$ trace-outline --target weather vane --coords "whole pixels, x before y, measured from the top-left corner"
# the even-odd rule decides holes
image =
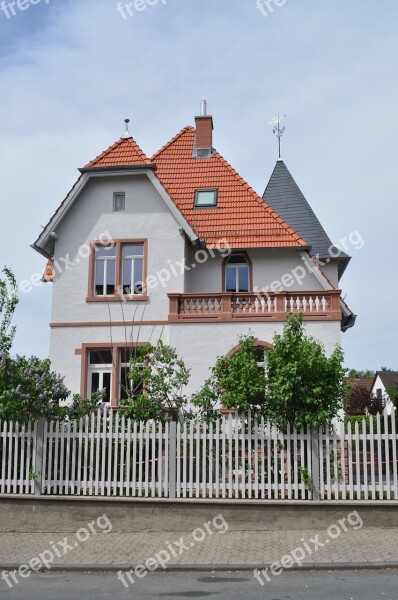
[[[276,136],[278,139],[279,154],[279,158],[281,158],[281,139],[285,131],[285,127],[281,125],[282,120],[287,116],[285,115],[279,115],[278,111],[278,116],[273,118],[269,124],[273,126],[273,132]]]

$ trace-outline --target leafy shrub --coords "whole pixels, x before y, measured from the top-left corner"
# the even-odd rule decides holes
[[[156,346],[149,344],[138,347],[130,362],[129,378],[133,381],[133,390],[141,390],[121,403],[125,408],[125,415],[135,421],[164,420],[169,417],[177,422],[189,401],[182,391],[189,381],[190,374],[183,361],[177,354],[175,350],[159,340]]]
[[[34,357],[17,356],[15,359],[4,355],[1,360],[0,367],[0,418],[7,420],[17,420],[21,421],[36,420],[41,417],[49,419],[62,417],[62,411],[58,403],[66,400],[69,395],[69,391],[65,386],[61,377],[50,370],[50,363],[48,359],[44,360]]]
[[[285,427],[288,422],[299,428],[306,426],[316,428],[331,422],[338,414],[343,405],[343,378],[346,371],[343,367],[344,356],[341,348],[337,347],[330,357],[326,356],[323,346],[314,338],[306,336],[303,324],[302,314],[289,315],[282,335],[274,335],[273,348],[266,353],[267,379],[265,411],[267,417],[281,428]]]
[[[242,336],[239,340],[239,348],[233,355],[228,357],[222,356],[218,358],[215,366],[212,370],[211,376],[205,383],[202,389],[193,399],[193,404],[198,407],[205,420],[212,420],[218,416],[217,405],[223,404],[227,409],[235,409],[241,412],[261,407],[264,403],[265,386],[266,382],[264,369],[259,368],[255,345],[253,336]]]

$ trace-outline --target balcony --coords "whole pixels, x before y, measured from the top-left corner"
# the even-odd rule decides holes
[[[169,322],[209,322],[222,321],[226,322],[239,321],[286,321],[287,314],[302,312],[304,320],[329,321],[341,321],[342,315],[340,304],[341,290],[321,291],[297,292],[257,293],[220,293],[198,294],[169,294],[170,305]]]

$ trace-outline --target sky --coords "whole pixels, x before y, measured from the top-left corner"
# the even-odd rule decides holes
[[[355,327],[341,336],[347,366],[359,369],[398,368],[398,282],[396,262],[398,185],[396,176],[398,81],[398,40],[397,33],[398,3],[394,0],[354,0],[334,2],[322,0],[262,0],[262,12],[253,0],[137,0],[128,13],[125,2],[110,0],[18,0],[18,4],[4,1],[0,9],[0,193],[2,232],[0,239],[0,266],[11,266],[19,283],[44,269],[45,259],[29,248],[79,175],[79,169],[122,135],[124,118],[131,118],[131,133],[149,157],[185,125],[193,125],[201,99],[206,98],[215,123],[214,145],[259,194],[263,193],[277,159],[277,145],[268,121],[279,111],[286,115],[282,149],[283,159],[335,244],[357,232],[363,241],[363,248],[347,247],[352,260],[341,282],[345,298],[358,317]],[[51,314],[51,284],[44,284],[22,294],[15,318],[17,329],[14,352],[48,356]]]

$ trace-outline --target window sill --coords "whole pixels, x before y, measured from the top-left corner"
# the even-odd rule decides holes
[[[146,295],[135,295],[133,296],[96,296],[86,297],[86,302],[116,302],[120,303],[131,302],[141,302],[148,301],[149,297]]]

